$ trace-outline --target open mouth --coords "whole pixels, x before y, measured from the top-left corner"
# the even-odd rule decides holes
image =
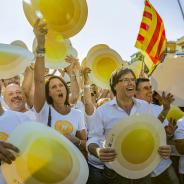
[[[58,96],[59,98],[63,98],[63,94],[61,92]]]

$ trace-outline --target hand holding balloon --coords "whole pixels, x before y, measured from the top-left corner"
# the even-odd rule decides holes
[[[36,24],[35,22],[34,28],[33,30],[37,40],[37,48],[44,48],[45,46],[45,37],[48,31],[47,27],[46,26],[47,24],[39,19],[37,19]]]
[[[13,151],[17,153],[19,152],[18,148],[13,145],[12,144],[0,141],[0,161],[7,162],[5,163],[11,164],[13,160],[14,161],[15,159],[15,155],[11,152]]]

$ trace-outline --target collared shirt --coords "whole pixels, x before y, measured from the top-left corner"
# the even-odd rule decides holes
[[[119,107],[115,98],[114,99],[108,102],[96,109],[95,114],[94,113],[91,117],[87,117],[92,119],[89,120],[92,121],[90,127],[89,125],[88,134],[88,138],[87,145],[94,143],[98,144],[101,148],[103,145],[105,138],[114,125],[119,122],[122,118],[127,117],[129,116],[126,111]],[[136,99],[134,99],[133,98],[134,104],[130,112],[130,116],[131,115],[139,113],[147,113],[152,114],[151,109],[148,103],[144,101]],[[90,154],[89,159],[89,163],[98,168],[103,168],[103,163],[98,159],[94,159]]]
[[[123,118],[128,117],[128,116],[140,113],[144,113],[153,114],[151,109],[148,103],[142,100],[137,99],[133,99],[134,103],[134,104],[130,112],[130,115],[124,110],[120,107],[119,107],[115,98],[114,99],[106,103],[98,108],[95,113],[95,116],[93,117],[94,121],[93,129],[89,130],[89,134],[90,136],[88,138],[87,145],[94,143],[98,144],[100,146],[109,132],[114,126],[116,124]]]
[[[119,107],[115,98],[114,99],[108,102],[101,106],[97,109],[94,117],[93,118],[93,129],[90,129],[87,144],[87,146],[92,143],[97,143],[101,148],[103,144],[105,139],[109,132],[114,126],[116,124],[122,119],[135,114],[140,114],[145,113],[156,116],[155,115],[159,112],[153,112],[153,106],[152,106],[145,101],[137,99],[133,99],[134,104],[130,112],[130,114],[126,114],[128,113],[120,107]],[[161,161],[161,166],[157,166],[159,167],[154,170],[155,172],[151,175],[156,176],[163,172],[171,163],[171,161],[163,161],[165,160]]]
[[[177,125],[178,127],[175,132],[174,137],[175,141],[177,139],[184,139],[184,117],[182,118],[181,119],[177,121]],[[184,155],[182,155],[180,156],[179,165],[179,173],[184,174]]]

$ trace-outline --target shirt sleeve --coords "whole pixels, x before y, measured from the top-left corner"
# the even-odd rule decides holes
[[[46,101],[40,112],[38,114],[34,108],[34,110],[36,118],[36,120],[40,122],[45,124],[46,126],[48,122],[49,108],[49,106]]]
[[[184,118],[183,118],[179,120],[178,119],[177,125],[178,127],[175,132],[174,137],[175,141],[177,139],[184,139]]]
[[[87,148],[91,143],[95,143],[96,144],[100,146],[98,147],[103,147],[103,143],[105,139],[104,132],[103,119],[102,112],[98,109],[97,109],[94,116],[93,117],[93,122],[92,126],[90,126],[88,131],[88,135]]]
[[[78,129],[79,131],[82,130],[86,129],[85,123],[84,116],[81,111],[78,110],[77,112],[79,116],[79,120]]]

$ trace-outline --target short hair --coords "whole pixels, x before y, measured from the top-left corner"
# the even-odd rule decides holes
[[[151,81],[147,78],[137,78],[136,81],[136,90],[138,90],[139,84],[145,82],[149,82]]]
[[[110,81],[110,84],[111,90],[114,96],[116,96],[116,90],[114,88],[119,81],[119,80],[121,77],[122,76],[126,74],[131,73],[136,80],[136,77],[134,73],[131,69],[127,68],[120,68],[119,70],[115,70],[112,74]]]
[[[66,105],[70,105],[69,102],[69,89],[66,83],[63,79],[58,76],[52,76],[47,79],[49,80],[46,80],[45,87],[45,91],[46,99],[48,104],[52,104],[53,106],[53,101],[52,97],[49,96],[49,85],[51,80],[54,79],[58,79],[63,83],[65,87],[67,92],[66,97],[66,99],[64,103]]]

